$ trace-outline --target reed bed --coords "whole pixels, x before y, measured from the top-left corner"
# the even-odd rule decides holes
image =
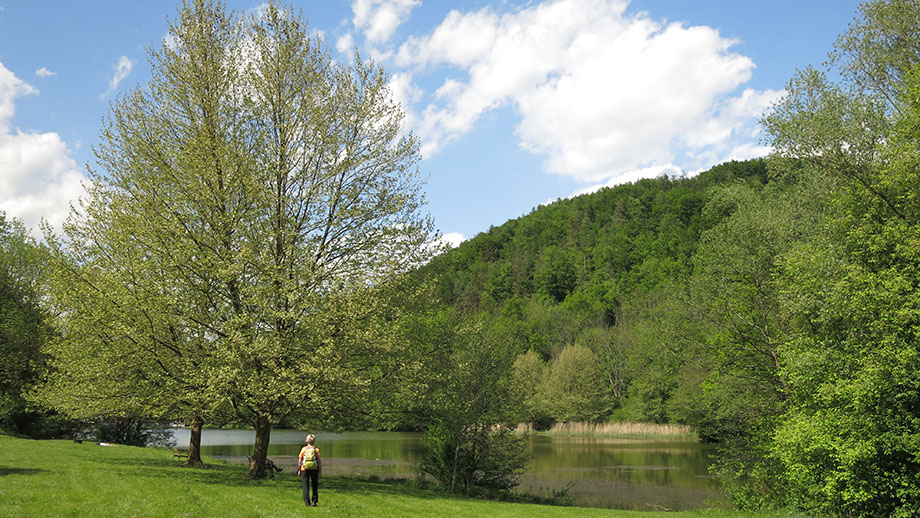
[[[684,425],[630,422],[598,423],[569,422],[554,424],[552,428],[546,431],[536,432],[529,423],[522,423],[517,426],[517,430],[524,433],[538,433],[553,436],[624,438],[647,439],[688,440],[698,440],[698,436],[692,427]]]

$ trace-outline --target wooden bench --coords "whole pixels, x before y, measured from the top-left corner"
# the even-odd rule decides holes
[[[174,450],[174,452],[173,456],[175,459],[182,460],[188,459],[189,455],[187,450]]]

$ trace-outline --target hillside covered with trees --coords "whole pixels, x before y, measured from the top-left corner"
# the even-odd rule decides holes
[[[614,414],[622,418],[665,422],[672,419],[664,405],[672,391],[667,387],[647,388],[645,394],[637,392],[644,382],[654,384],[642,376],[648,370],[639,356],[655,358],[666,351],[650,350],[655,344],[634,345],[636,338],[624,332],[636,327],[643,305],[658,304],[680,292],[679,284],[690,277],[702,237],[730,214],[734,207],[719,206],[721,189],[744,189],[761,193],[768,182],[766,163],[762,160],[726,163],[691,178],[671,179],[663,176],[555,202],[483,233],[437,258],[423,271],[433,279],[433,297],[457,315],[480,315],[491,323],[493,334],[507,336],[510,347],[525,355],[517,367],[534,369],[540,363],[551,369],[560,362],[575,361],[571,373],[586,376],[587,385],[576,379],[556,379],[563,384],[557,394],[531,395],[527,420],[538,422],[604,419]],[[560,403],[587,389],[595,392],[575,410]],[[522,375],[538,393],[535,372]]]

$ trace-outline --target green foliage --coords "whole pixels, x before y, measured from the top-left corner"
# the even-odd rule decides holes
[[[491,330],[479,319],[455,327],[457,333],[442,351],[438,363],[438,375],[431,395],[427,429],[423,440],[424,454],[420,469],[436,478],[440,485],[450,491],[471,492],[477,487],[491,490],[503,490],[515,487],[527,461],[525,437],[512,431],[508,423],[513,416],[515,401],[512,396],[510,376],[514,353],[493,337]]]
[[[890,0],[863,4],[860,16],[838,42],[832,61],[842,67],[845,82],[839,86],[820,81],[798,83],[768,122],[781,159],[798,158],[840,181],[839,202],[826,215],[824,232],[801,240],[778,261],[783,303],[795,317],[795,330],[782,349],[782,375],[788,380],[790,404],[772,438],[760,443],[781,466],[787,494],[795,505],[810,512],[857,516],[916,516],[920,505],[920,446],[920,416],[917,403],[918,342],[920,266],[920,220],[916,194],[918,182],[918,94],[920,86],[917,26],[920,11],[914,1]]]
[[[555,420],[564,422],[575,421],[597,422],[611,411],[612,398],[597,356],[587,346],[576,344],[564,349],[557,360],[553,362],[543,382],[543,391],[547,406]]]
[[[670,418],[667,401],[675,388],[672,378],[681,367],[680,352],[688,340],[671,343],[656,339],[657,330],[647,329],[648,340],[640,340],[620,324],[624,305],[689,277],[700,235],[725,215],[704,211],[711,186],[737,181],[758,187],[768,180],[764,161],[729,162],[689,179],[654,179],[608,189],[539,207],[530,214],[489,230],[434,259],[422,272],[434,279],[436,300],[462,314],[489,313],[508,341],[506,345],[520,352],[531,351],[547,365],[550,372],[566,350],[575,345],[584,346],[596,360],[597,369],[585,374],[593,380],[562,396],[548,396],[551,384],[545,384],[538,396],[528,395],[523,418],[541,420],[549,416],[602,418],[634,396],[643,407],[634,418],[666,422]],[[664,369],[648,365],[663,355],[671,365]],[[581,399],[595,401],[587,413]],[[556,385],[561,386],[564,376],[558,375]],[[523,392],[535,395],[532,388]]]
[[[911,99],[904,96],[903,85],[908,84],[908,76],[917,64],[918,54],[916,29],[920,24],[920,11],[912,0],[887,0],[862,3],[860,12],[847,31],[840,35],[830,55],[832,63],[836,64],[853,90],[869,92],[891,104],[896,109],[901,110],[901,104],[911,104]]]
[[[170,30],[171,42],[151,51],[152,80],[113,103],[96,151],[98,165],[86,204],[65,227],[66,239],[46,236],[52,251],[52,300],[61,317],[62,336],[51,345],[56,371],[36,398],[72,414],[124,414],[188,419],[223,419],[228,411],[257,430],[250,476],[261,476],[272,426],[300,417],[335,422],[379,391],[388,392],[402,352],[394,325],[401,313],[389,306],[388,280],[427,259],[432,225],[423,213],[416,139],[400,132],[401,111],[388,92],[386,76],[379,67],[357,55],[351,66],[336,62],[300,16],[271,2],[257,17],[228,12],[220,1],[197,0],[184,3]]]
[[[534,283],[537,293],[549,297],[556,302],[562,302],[574,290],[577,278],[572,256],[551,245],[543,251],[534,274]]]
[[[548,375],[548,368],[534,351],[530,350],[514,359],[511,376],[512,400],[521,402],[521,407],[514,420],[520,422],[529,422],[540,428],[546,428],[550,418],[547,410],[548,406],[544,399],[544,380]]]
[[[675,420],[670,409],[672,397],[679,388],[678,375],[686,362],[698,354],[698,342],[702,336],[697,328],[700,318],[691,312],[687,301],[686,288],[675,282],[670,282],[644,295],[638,295],[625,302],[618,322],[616,341],[628,382],[629,399],[617,419],[659,423]]]
[[[776,417],[782,413],[788,385],[781,373],[781,347],[791,333],[790,312],[782,305],[776,278],[777,262],[793,244],[821,231],[816,208],[822,201],[819,188],[812,189],[804,183],[793,187],[774,185],[755,190],[743,185],[728,186],[715,192],[712,203],[714,210],[726,211],[725,206],[731,206],[733,211],[703,235],[698,252],[694,258],[695,268],[692,283],[692,303],[711,330],[705,338],[704,355],[711,363],[700,403],[706,405],[700,433],[708,438],[737,441],[741,449],[752,449],[742,440],[747,431],[771,430]]]
[[[0,429],[27,436],[43,438],[67,435],[72,429],[63,419],[47,411],[31,408],[24,396],[38,380],[47,367],[47,359],[41,348],[53,335],[42,300],[44,287],[43,271],[45,267],[46,257],[42,248],[38,246],[20,222],[14,219],[7,220],[4,213],[0,211],[0,356],[3,360],[0,364]]]

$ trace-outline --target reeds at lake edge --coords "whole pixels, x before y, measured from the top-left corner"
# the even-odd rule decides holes
[[[565,423],[556,423],[548,431],[535,431],[530,423],[521,423],[517,425],[516,430],[523,433],[538,433],[553,436],[595,437],[648,439],[687,440],[698,440],[698,436],[691,426],[681,425],[632,422],[598,423],[569,422]]]

